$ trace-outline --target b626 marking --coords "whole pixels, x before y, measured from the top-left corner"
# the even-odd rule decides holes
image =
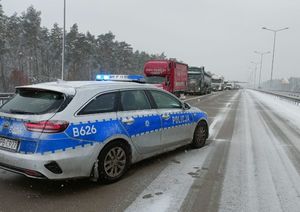
[[[88,125],[86,126],[78,127],[74,127],[73,130],[73,136],[76,137],[82,136],[86,136],[94,134],[98,133],[97,132],[97,130],[94,125]]]

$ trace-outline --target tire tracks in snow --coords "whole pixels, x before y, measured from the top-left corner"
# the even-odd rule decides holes
[[[186,197],[184,202],[181,207],[180,211],[217,211],[218,209],[220,196],[226,168],[227,158],[235,120],[235,116],[238,107],[239,101],[236,100],[240,98],[240,92],[237,92],[225,105],[225,109],[222,111],[218,114],[223,118],[217,117],[211,125],[212,127],[217,126],[216,130],[210,138],[211,143],[210,145],[212,149],[205,161],[200,172],[202,176],[198,179],[196,179],[191,187],[190,191]],[[225,114],[224,110],[226,110]],[[218,120],[221,119],[222,121]]]
[[[235,130],[229,155],[228,166],[226,173],[220,205],[220,211],[299,211],[300,205],[299,197],[300,181],[299,175],[287,154],[282,145],[282,140],[284,133],[280,136],[278,134],[278,127],[272,117],[267,116],[268,110],[261,105],[254,96],[246,91],[243,96],[243,107],[241,113],[238,115],[236,124],[238,125]]]
[[[220,143],[221,145],[215,143],[214,139],[216,139],[229,113],[232,112],[231,105],[229,105],[222,110],[221,110],[213,121],[210,128],[211,131],[209,140],[211,140],[210,145],[206,145],[204,148],[192,150],[184,154],[178,155],[175,159],[178,163],[172,163],[164,169],[154,181],[149,185],[147,187],[126,210],[127,212],[132,211],[173,211],[179,211],[191,188],[194,182],[195,181],[203,179],[205,181],[209,180],[208,173],[211,163],[207,161],[214,161],[212,156],[221,152],[224,151],[224,156],[219,157],[220,160],[214,162],[214,169],[213,173],[218,173],[220,170],[219,162],[226,158],[226,149],[222,146],[225,140],[215,141]],[[229,101],[235,100],[239,95],[238,91]],[[222,181],[217,178],[217,182]],[[210,200],[214,200],[213,196]],[[216,188],[213,185],[212,188]],[[214,191],[212,194],[216,194]],[[208,190],[210,190],[209,186]]]
[[[286,152],[291,161],[295,167],[300,176],[300,133],[297,128],[295,130],[295,126],[283,117],[272,111],[272,109],[266,105],[261,102],[256,101],[256,103],[260,105],[259,106],[261,109],[261,114],[269,125],[268,125],[271,130],[276,137],[277,137],[280,142],[282,147]]]

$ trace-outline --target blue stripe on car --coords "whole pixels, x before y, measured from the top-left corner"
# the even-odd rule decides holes
[[[197,122],[202,118],[208,119],[207,118],[206,114],[201,112],[196,113],[182,112],[177,113],[170,113],[170,119],[160,121],[161,117],[160,115],[151,115],[134,117],[134,121],[133,125],[129,126],[122,124],[121,119],[115,119],[117,120],[110,119],[98,121],[92,121],[84,123],[71,123],[65,132],[52,134],[44,133],[39,133],[27,131],[22,121],[23,120],[10,120],[11,130],[8,132],[0,128],[0,136],[9,137],[13,139],[17,139],[21,141],[19,149],[19,152],[27,154],[34,153],[38,153],[42,154],[47,153],[54,153],[57,151],[65,151],[69,149],[74,149],[77,147],[84,147],[88,145],[92,145],[96,142],[102,142],[114,135],[125,135],[129,137],[134,137],[149,133],[156,132],[160,130],[177,127],[184,125],[188,125]],[[85,135],[74,136],[74,128],[80,131],[81,128],[85,128],[87,126],[93,126],[98,132]],[[0,117],[0,127],[2,127],[6,118]],[[31,140],[27,139],[31,137]]]

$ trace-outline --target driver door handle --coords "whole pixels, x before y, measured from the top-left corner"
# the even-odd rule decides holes
[[[134,122],[134,118],[130,117],[128,118],[122,118],[122,123],[129,125],[133,124]]]
[[[164,120],[168,120],[170,117],[170,115],[166,113],[167,114],[163,114],[162,117]]]

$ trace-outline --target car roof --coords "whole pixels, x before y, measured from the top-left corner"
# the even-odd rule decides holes
[[[89,90],[97,88],[98,91],[104,90],[102,91],[113,89],[137,88],[157,88],[152,85],[133,82],[128,82],[106,81],[68,81],[58,80],[60,81],[41,83],[32,85],[20,86],[16,87],[16,89],[23,88],[29,88],[36,89],[49,90],[53,91],[60,92],[70,95],[75,95],[76,91],[79,90],[84,89]]]

